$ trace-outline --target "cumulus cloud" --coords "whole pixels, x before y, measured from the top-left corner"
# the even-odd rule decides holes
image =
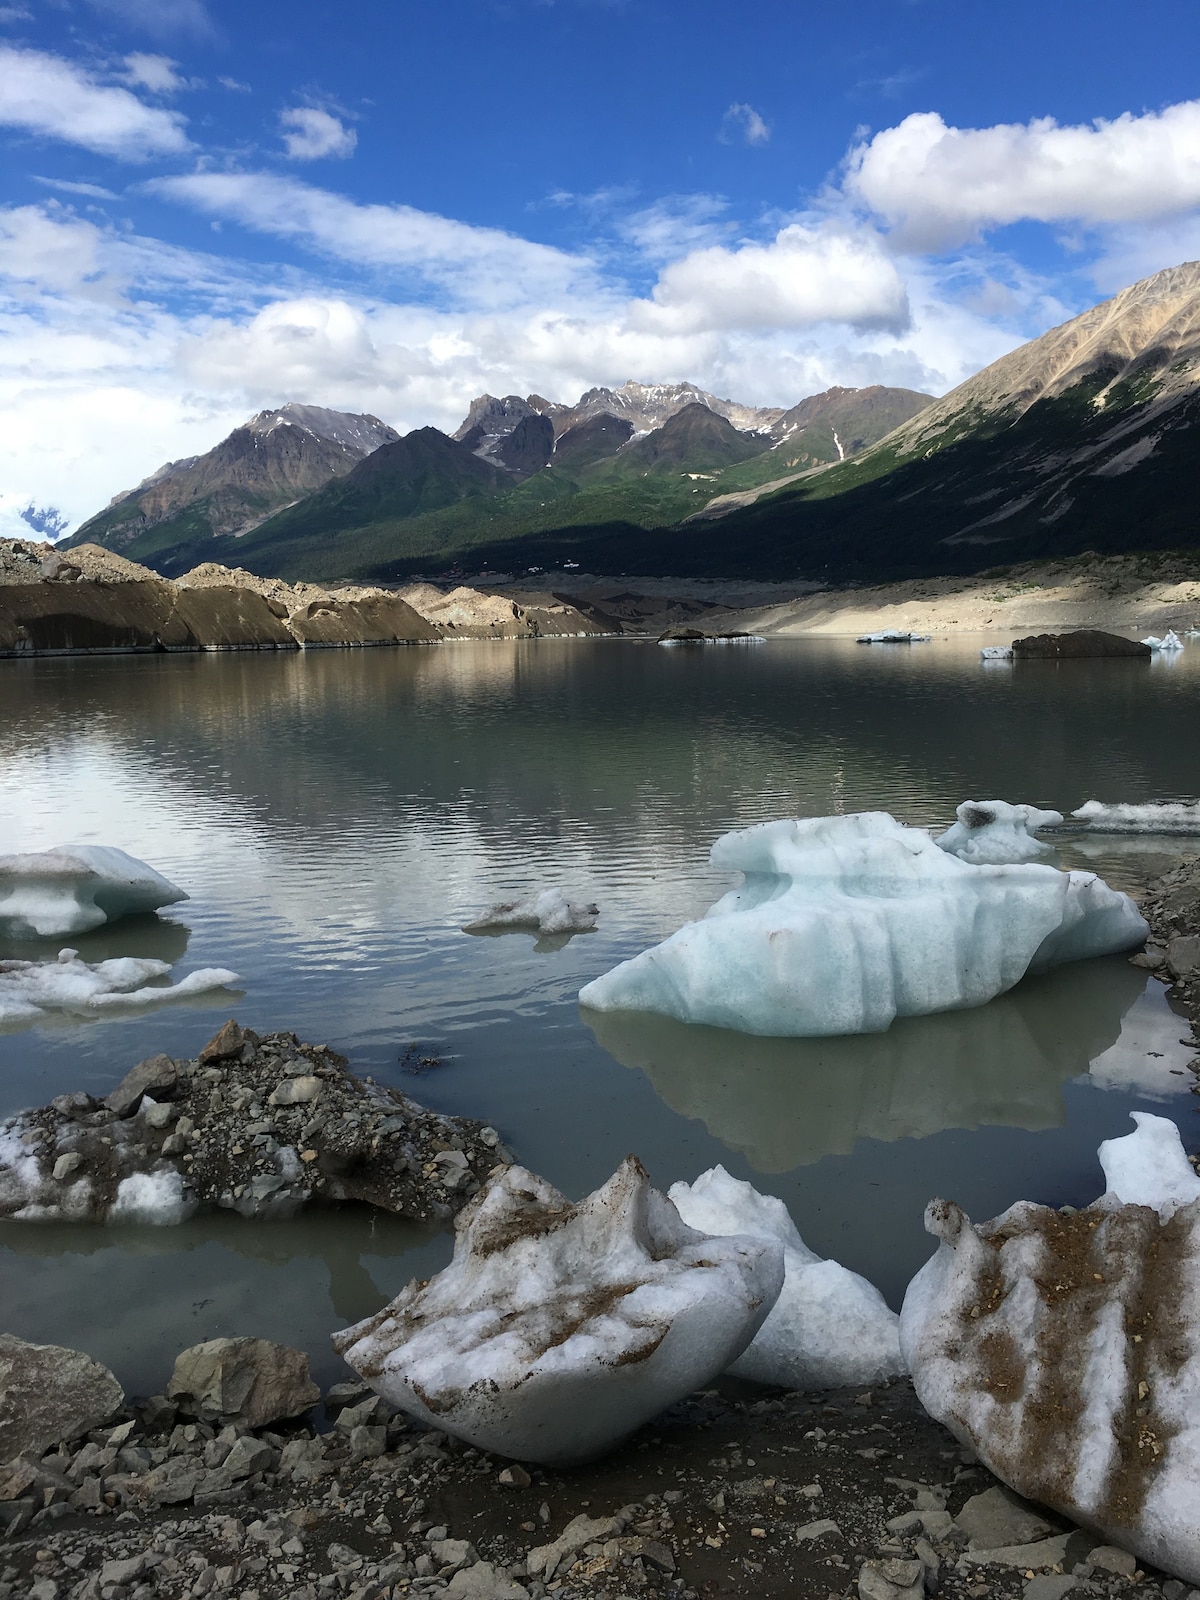
[[[915,113],[853,149],[848,159],[844,191],[885,220],[908,249],[941,250],[965,243],[990,228],[1024,220],[1092,226],[1141,222],[1177,215],[1200,204],[1200,101],[1190,101],[1140,116],[1130,114],[1085,125],[1062,126],[1051,118],[968,130],[947,125],[936,112]]]
[[[799,328],[827,322],[844,323],[860,328],[879,327],[901,328],[908,322],[908,304],[903,277],[879,237],[871,230],[824,222],[813,225],[789,223],[768,244],[746,243],[734,248],[716,246],[696,250],[664,268],[649,300],[637,307],[638,320],[646,326],[685,332],[711,328]]]
[[[180,63],[166,56],[142,52],[134,52],[124,58],[125,69],[124,81],[134,87],[144,88],[153,93],[164,94],[176,93],[195,86],[192,82],[180,76],[177,70]]]
[[[719,137],[725,143],[741,142],[751,146],[766,144],[770,138],[770,128],[760,113],[747,103],[733,103],[723,116]]]
[[[280,116],[286,154],[289,160],[311,160],[329,158],[343,159],[352,155],[357,143],[357,133],[328,111],[313,107],[295,107],[283,111]]]
[[[54,55],[35,50],[0,46],[0,124],[62,141],[124,161],[140,162],[156,156],[178,155],[192,148],[184,131],[184,119],[177,113],[145,105],[126,88],[100,84],[80,68]]]
[[[474,226],[404,205],[361,204],[298,180],[265,173],[202,173],[154,180],[149,191],[263,233],[296,241],[314,251],[357,266],[401,271],[456,298],[487,304],[556,299],[591,282],[592,268],[589,260],[491,228]]]

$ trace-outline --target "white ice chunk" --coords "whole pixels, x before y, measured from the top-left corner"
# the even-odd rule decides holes
[[[1063,816],[1058,811],[1040,809],[1027,804],[1012,804],[997,800],[965,801],[956,808],[957,821],[935,841],[941,849],[970,863],[995,865],[1033,860],[1051,847],[1032,836],[1040,829],[1062,824]]]
[[[131,913],[147,912],[188,899],[187,894],[144,863],[112,846],[72,845],[46,852],[0,856],[0,936],[12,938],[58,937],[85,932]]]
[[[382,1396],[405,1411],[480,1448],[524,1460],[561,1464],[594,1458],[689,1392],[710,1382],[744,1351],[778,1297],[784,1279],[783,1249],[769,1238],[709,1238],[690,1229],[631,1156],[604,1186],[575,1206],[532,1172],[513,1166],[491,1181],[458,1216],[453,1262],[430,1282],[413,1281],[386,1309],[333,1337],[334,1347]]]
[[[1013,660],[1014,653],[1011,646],[991,646],[981,648],[980,653],[981,660]]]
[[[1148,928],[1131,900],[1088,872],[1064,872],[1036,862],[977,867],[944,852],[923,832],[906,828],[882,812],[773,822],[726,834],[712,846],[713,865],[744,872],[745,882],[718,901],[704,917],[588,984],[580,992],[580,1002],[598,1010],[647,1011],[765,1036],[821,1036],[882,1031],[899,1015],[918,1015],[978,1005],[1013,987],[1026,974],[1062,962],[1136,947],[1144,941]]]
[[[198,1208],[196,1203],[185,1198],[182,1175],[176,1169],[161,1169],[156,1171],[131,1175],[119,1183],[115,1199],[106,1219],[109,1223],[133,1223],[158,1226],[174,1226],[188,1219]]]
[[[1153,651],[1170,653],[1184,649],[1183,643],[1174,630],[1168,629],[1164,636],[1160,637],[1152,635],[1141,641]]]
[[[1153,802],[1140,804],[1126,803],[1108,804],[1091,799],[1072,813],[1071,817],[1094,833],[1122,833],[1185,834],[1200,833],[1200,802]]]
[[[87,964],[74,949],[63,949],[55,962],[0,961],[0,1025],[28,1024],[54,1011],[86,1016],[114,1008],[145,1008],[234,984],[239,976],[228,969],[210,968],[196,970],[173,985],[158,982],[171,972],[170,964],[160,960],[125,957]]]
[[[882,630],[858,636],[856,642],[863,643],[901,643],[930,642],[931,635],[897,630]]]
[[[594,931],[599,911],[598,905],[570,902],[560,888],[547,888],[520,900],[496,904],[481,916],[464,926],[463,932],[482,933],[509,930],[533,931],[546,935]]]
[[[686,1224],[707,1234],[760,1236],[777,1240],[784,1248],[785,1280],[779,1299],[750,1346],[729,1369],[736,1376],[782,1387],[811,1389],[870,1384],[901,1374],[905,1370],[899,1350],[898,1318],[873,1284],[835,1261],[821,1259],[805,1245],[783,1201],[764,1195],[718,1166],[700,1175],[691,1186],[681,1182],[672,1186],[668,1195]]]
[[[1177,1125],[1171,1119],[1144,1112],[1132,1112],[1131,1116],[1136,1126],[1135,1133],[1102,1142],[1098,1153],[1107,1183],[1105,1202],[1153,1207],[1165,1223],[1180,1208],[1200,1198],[1200,1178],[1192,1167],[1184,1150]]]

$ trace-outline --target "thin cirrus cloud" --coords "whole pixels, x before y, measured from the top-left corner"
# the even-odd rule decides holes
[[[287,158],[296,161],[323,159],[344,159],[352,155],[357,143],[357,133],[343,124],[339,118],[325,110],[313,107],[296,107],[282,111],[280,119]]]
[[[159,38],[186,35],[198,38],[209,38],[215,33],[213,22],[202,0],[88,0],[94,9],[134,30]]]
[[[84,181],[68,180],[33,175],[35,182],[58,192],[94,199],[112,201],[120,198],[116,193],[99,185]]]
[[[212,217],[232,221],[274,237],[293,240],[312,251],[355,265],[410,274],[428,286],[472,305],[510,304],[515,300],[555,299],[592,284],[590,261],[491,227],[478,227],[400,204],[362,204],[295,179],[264,173],[200,173],[157,179],[146,186],[150,193],[188,205]]]
[[[1025,220],[1093,227],[1149,222],[1180,214],[1200,205],[1200,101],[1189,101],[1139,116],[1130,113],[1084,125],[1061,126],[1052,117],[975,129],[951,127],[935,112],[914,113],[850,151],[843,192],[884,219],[907,248],[929,251],[958,247],[991,228]]]
[[[0,45],[0,125],[69,143],[122,161],[141,162],[152,158],[182,154],[193,148],[184,130],[184,120],[178,113],[145,105],[126,88],[102,84],[78,67],[55,56],[35,50]]]
[[[730,105],[722,120],[719,137],[723,143],[740,142],[750,146],[766,144],[770,138],[770,128],[760,113],[747,103],[735,103]]]

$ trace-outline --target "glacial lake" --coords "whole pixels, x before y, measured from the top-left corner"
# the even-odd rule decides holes
[[[285,1029],[343,1051],[353,1065],[435,1107],[491,1121],[521,1161],[578,1198],[634,1150],[662,1187],[718,1163],[786,1201],[808,1245],[868,1275],[895,1304],[932,1247],[921,1222],[926,1201],[943,1194],[985,1219],[1019,1198],[1080,1205],[1099,1193],[1098,1141],[1130,1131],[1134,1108],[1173,1115],[1190,1150],[1200,1144],[1184,1022],[1167,1008],[1164,987],[1119,956],[1060,969],[976,1010],[898,1022],[887,1034],[838,1040],[761,1040],[647,1018],[583,1018],[574,998],[581,984],[702,912],[733,880],[708,866],[708,847],[722,831],[772,818],[881,808],[914,825],[946,827],[961,799],[1001,797],[1069,811],[1083,802],[1188,799],[1200,794],[1200,646],[1173,661],[981,664],[975,637],[904,648],[804,639],[728,648],[662,649],[650,641],[553,639],[346,652],[63,659],[0,663],[0,850],[88,841],[120,845],[189,890],[189,902],[73,940],[87,960],[128,953],[238,971],[240,992],[94,1022],[59,1021],[0,1036],[0,1116],[81,1087],[101,1096],[146,1055],[193,1056],[229,1014],[261,1032]],[[0,1327],[27,1338],[80,1346],[111,1365],[133,1393],[162,1388],[179,1348],[220,1334],[255,1334],[306,1347],[322,1381],[341,1371],[326,1338],[448,1260],[451,1236],[349,1207],[267,1224],[223,1215],[172,1228],[0,1224]],[[566,941],[465,935],[460,926],[488,906],[550,884],[601,905],[599,931]],[[1200,847],[1200,840],[1071,837],[1048,860],[1134,886]]]

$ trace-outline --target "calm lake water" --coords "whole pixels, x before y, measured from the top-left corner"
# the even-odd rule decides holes
[[[583,1018],[574,998],[581,984],[702,912],[731,882],[706,864],[709,845],[724,830],[775,817],[883,808],[915,826],[947,825],[959,800],[999,797],[1069,810],[1088,800],[1190,799],[1200,792],[1200,649],[1172,661],[981,665],[975,638],[904,648],[809,640],[691,651],[629,640],[546,640],[286,655],[71,659],[0,663],[0,850],[86,841],[121,845],[189,890],[190,902],[74,941],[88,961],[122,952],[238,971],[241,993],[98,1022],[49,1024],[0,1037],[0,1115],[80,1087],[103,1095],[135,1061],[159,1051],[192,1056],[230,1012],[257,1030],[291,1029],[433,1106],[490,1120],[524,1163],[578,1197],[636,1150],[662,1187],[717,1163],[786,1200],[808,1244],[871,1276],[894,1303],[931,1248],[921,1216],[932,1194],[951,1196],[982,1219],[1020,1198],[1083,1204],[1102,1186],[1094,1149],[1141,1107],[1175,1116],[1190,1149],[1200,1143],[1181,1020],[1167,1008],[1162,987],[1119,957],[1064,968],[978,1010],[897,1023],[885,1036],[817,1041],[758,1040],[654,1019]],[[132,1390],[162,1387],[177,1349],[216,1334],[257,1334],[310,1348],[321,1378],[338,1371],[326,1336],[448,1259],[450,1238],[352,1208],[266,1225],[223,1216],[172,1229],[0,1225],[0,1326],[25,1337],[77,1345],[108,1361]],[[460,925],[492,903],[553,883],[601,905],[600,931],[565,942],[463,935]],[[1189,841],[1092,839],[1067,842],[1052,859],[1131,885],[1177,860]],[[442,1064],[415,1076],[403,1063],[413,1046]]]

